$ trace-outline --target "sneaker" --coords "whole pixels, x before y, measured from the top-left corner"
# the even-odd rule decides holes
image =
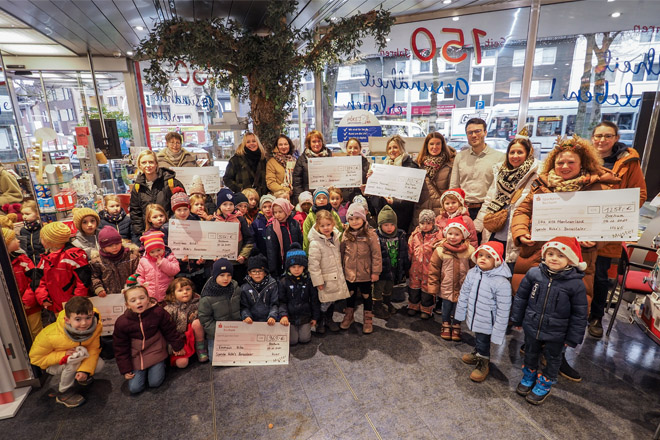
[[[531,392],[526,396],[526,400],[530,403],[535,405],[539,405],[544,402],[544,401],[550,393],[552,386],[554,382],[549,380],[541,374],[539,374],[536,383],[533,388]]]
[[[475,352],[464,354],[461,359],[465,363],[469,365],[475,365],[477,362],[477,357],[476,350]]]
[[[87,386],[91,385],[94,381],[94,377],[93,376],[88,374],[86,379],[82,381],[78,380],[76,380],[77,383],[82,386]]]
[[[574,382],[581,382],[582,379],[580,374],[568,364],[564,355],[562,355],[562,359],[559,371],[559,374],[565,378]]]
[[[589,322],[588,329],[589,334],[593,337],[598,339],[602,338],[603,334],[602,319],[600,318],[594,318]]]
[[[431,316],[431,315],[425,312],[421,312],[420,317],[421,319],[426,320],[430,318]]]
[[[476,355],[477,361],[476,359],[476,364],[474,369],[470,375],[470,379],[475,382],[482,382],[486,379],[489,372],[489,359],[478,355]]]
[[[536,370],[531,370],[524,365],[522,369],[523,373],[523,377],[517,387],[516,390],[517,393],[522,396],[527,396],[535,385],[537,377],[537,373]]]
[[[58,392],[56,398],[56,402],[64,405],[69,408],[73,408],[78,407],[84,403],[85,403],[85,398],[71,389],[69,389],[63,392]]]

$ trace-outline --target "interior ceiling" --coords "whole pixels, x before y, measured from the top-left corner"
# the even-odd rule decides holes
[[[0,0],[0,48],[5,55],[85,55],[88,51],[95,55],[107,56],[128,55],[148,34],[148,30],[161,19],[177,16],[187,20],[197,20],[212,17],[237,20],[251,29],[258,30],[262,25],[268,1],[254,0],[221,1],[217,0]],[[300,0],[295,14],[288,18],[290,24],[299,28],[312,28],[334,17],[345,17],[382,7],[397,17],[434,12],[472,10],[476,8],[513,7],[524,2],[516,0],[452,0],[448,4],[441,0]],[[3,37],[3,31],[32,32],[34,42],[21,44],[10,44]],[[27,44],[42,46],[27,54]]]

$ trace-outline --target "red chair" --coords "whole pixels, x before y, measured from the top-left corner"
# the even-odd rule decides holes
[[[634,250],[639,250],[646,251],[645,256],[651,251],[655,256],[656,250],[648,247],[622,242],[622,254],[618,266],[616,282],[610,293],[606,310],[610,310],[617,288],[620,287],[620,291],[612,317],[610,320],[606,334],[609,337],[621,304],[624,299],[628,302],[634,301],[636,294],[648,294],[652,293],[652,289],[648,284],[644,282],[644,277],[648,276],[653,267],[654,262],[647,265],[645,257],[641,262],[631,259]],[[628,297],[625,293],[629,293]]]

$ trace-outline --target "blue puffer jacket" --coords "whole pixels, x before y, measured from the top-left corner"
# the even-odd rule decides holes
[[[268,274],[266,279],[264,280],[266,285],[259,291],[254,287],[252,282],[248,281],[241,286],[241,319],[243,320],[249,316],[255,322],[265,322],[271,317],[278,321],[278,310],[279,288],[278,282]]]
[[[260,251],[263,256],[267,255],[266,238],[267,237],[266,232],[268,221],[263,213],[259,212],[255,219],[252,223],[250,227],[252,228],[252,234],[254,238],[254,243]]]
[[[407,274],[410,268],[410,262],[408,252],[408,242],[406,234],[402,229],[397,229],[395,238],[391,238],[387,236],[379,228],[376,230],[379,240],[381,249],[382,261],[382,269],[379,280],[392,280],[395,285],[404,282]],[[397,263],[396,267],[392,267],[388,246],[389,240],[398,240],[398,250]]]
[[[489,271],[482,271],[477,265],[469,270],[461,289],[455,313],[455,319],[459,321],[465,320],[468,328],[474,332],[491,335],[491,342],[499,345],[503,344],[511,305],[512,294],[510,281],[511,273],[507,265],[503,264]]]
[[[575,268],[552,275],[548,271],[547,265],[542,264],[529,270],[522,281],[515,297],[511,313],[513,325],[520,326],[522,322],[525,333],[541,341],[564,342],[572,348],[581,343],[587,323],[588,305],[585,286],[583,281],[584,273],[580,272]]]
[[[279,317],[287,316],[291,324],[299,326],[308,323],[312,320],[318,321],[320,317],[320,303],[317,290],[313,285],[309,275],[306,271],[299,278],[289,274],[285,275],[279,282]]]

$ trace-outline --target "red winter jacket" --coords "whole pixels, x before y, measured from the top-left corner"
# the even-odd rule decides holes
[[[35,293],[31,286],[32,279],[35,267],[31,259],[23,252],[22,251],[9,254],[12,258],[12,267],[20,294],[23,302],[26,315],[29,315],[40,312],[41,308],[36,300]]]
[[[172,320],[170,314],[161,307],[157,305],[156,300],[152,298],[150,302],[150,307],[142,313],[138,314],[128,309],[116,321],[113,334],[113,344],[116,363],[122,375],[139,370],[144,370],[168,358],[167,344],[169,343],[174,351],[180,351],[185,346],[185,336],[177,331],[175,324]]]
[[[62,304],[74,296],[88,296],[88,288],[91,284],[91,271],[85,251],[68,243],[63,248],[57,251],[43,254],[36,270],[36,279],[39,283],[35,292],[38,303],[42,306],[45,300],[52,303],[52,312],[59,313],[63,308]]]

